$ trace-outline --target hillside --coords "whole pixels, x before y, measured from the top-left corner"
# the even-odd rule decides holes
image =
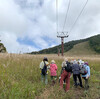
[[[94,36],[84,39],[72,41],[64,43],[64,52],[67,52],[71,50],[75,45],[81,43],[89,41],[88,42],[88,47],[84,45],[84,47],[86,47],[87,51],[89,46],[89,51],[90,49],[93,50],[98,53],[100,53],[100,35],[95,35],[97,36]],[[61,49],[61,45],[59,45],[54,47],[46,49],[44,49],[36,52],[32,52],[29,54],[57,54],[58,53],[58,49]],[[81,49],[80,47],[79,49]],[[83,50],[82,49],[82,51],[83,51]],[[94,53],[94,52],[93,52],[93,53]]]
[[[70,50],[67,52],[65,52],[65,55],[69,55],[67,56],[72,55],[92,55],[90,54],[94,55],[92,54],[97,54],[94,50],[93,51],[89,45],[89,41],[85,41],[87,42],[84,42],[74,45],[74,47]]]
[[[89,43],[90,47],[96,51],[96,52],[100,53],[100,35],[96,35],[98,36],[94,36],[90,38]]]
[[[2,43],[0,43],[0,53],[5,53],[6,51],[6,49]]]

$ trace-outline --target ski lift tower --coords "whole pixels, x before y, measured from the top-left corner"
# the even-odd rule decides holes
[[[64,56],[64,53],[63,55],[64,51],[64,38],[67,38],[69,36],[68,33],[69,32],[57,32],[57,37],[60,38],[61,38],[61,48],[62,54],[60,55]]]

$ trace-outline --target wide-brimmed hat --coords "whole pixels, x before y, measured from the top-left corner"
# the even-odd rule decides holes
[[[51,60],[51,63],[55,63],[55,61],[53,60]]]
[[[68,58],[65,57],[64,60],[65,62],[68,61]]]

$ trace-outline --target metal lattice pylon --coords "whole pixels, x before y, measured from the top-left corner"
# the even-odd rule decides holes
[[[64,56],[63,52],[64,54],[64,38],[67,38],[69,36],[68,33],[68,31],[67,33],[65,32],[57,32],[57,37],[60,38],[61,38],[61,46],[62,56]]]

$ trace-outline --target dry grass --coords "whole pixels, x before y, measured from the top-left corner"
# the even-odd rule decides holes
[[[58,58],[58,56],[54,54],[50,55],[45,54],[45,55],[31,55],[23,54],[25,55],[19,54],[0,54],[0,99],[100,99],[100,55],[90,55],[84,56],[86,55],[75,56],[64,56],[64,57],[60,56]],[[47,56],[50,63],[51,59],[53,59],[55,60],[58,67],[58,69],[57,73],[59,77],[61,69],[61,64],[64,58],[67,57],[69,60],[74,59],[82,59],[89,62],[89,63],[91,70],[91,76],[89,82],[90,80],[90,87],[89,91],[83,91],[85,90],[80,88],[76,89],[73,86],[73,80],[71,77],[71,87],[69,92],[67,93],[64,92],[64,90],[59,90],[59,83],[57,82],[55,86],[50,86],[50,77],[48,78],[49,80],[49,84],[46,86],[40,82],[40,75],[39,64],[43,58],[45,56]]]

